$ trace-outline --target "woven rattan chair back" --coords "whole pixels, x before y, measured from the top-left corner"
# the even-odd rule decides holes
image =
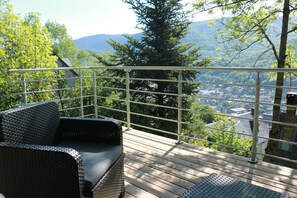
[[[18,108],[11,110],[0,112],[0,142],[6,142],[19,143],[30,144],[49,145],[53,145],[55,140],[56,133],[59,123],[59,118],[58,105],[54,102],[47,101],[45,102],[37,103],[28,105]]]

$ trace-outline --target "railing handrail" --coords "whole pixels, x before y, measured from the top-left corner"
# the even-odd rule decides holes
[[[241,86],[251,87],[256,89],[255,98],[235,99],[231,97],[227,98],[214,95],[204,95],[196,94],[193,96],[202,99],[214,99],[217,101],[230,101],[244,104],[249,103],[253,106],[255,112],[252,118],[245,118],[238,116],[229,115],[224,113],[215,113],[213,114],[234,118],[246,119],[253,122],[253,126],[257,127],[259,122],[265,122],[271,124],[277,124],[289,127],[296,127],[297,125],[281,121],[277,122],[259,118],[259,105],[291,107],[296,107],[295,105],[267,103],[264,99],[264,102],[260,100],[260,94],[261,88],[275,88],[292,89],[292,87],[266,85],[261,83],[260,74],[272,72],[277,73],[288,73],[297,72],[297,68],[251,68],[229,67],[194,67],[172,66],[88,66],[88,67],[42,68],[18,69],[12,69],[8,71],[11,73],[18,73],[22,78],[20,82],[23,88],[23,92],[18,94],[22,94],[24,103],[27,104],[27,95],[34,93],[49,92],[79,88],[80,97],[74,97],[80,99],[80,104],[74,107],[67,107],[61,111],[70,110],[79,110],[82,118],[85,116],[84,108],[85,108],[83,97],[84,97],[83,86],[83,78],[90,78],[92,85],[88,87],[94,93],[88,96],[93,99],[93,104],[87,106],[94,109],[94,112],[86,114],[98,118],[98,108],[119,112],[126,115],[126,120],[118,120],[128,125],[128,129],[135,126],[169,135],[173,135],[177,137],[177,143],[181,143],[182,135],[182,125],[191,125],[191,123],[183,122],[182,113],[183,112],[192,110],[183,108],[183,98],[190,97],[194,95],[187,95],[183,93],[183,83],[220,85]],[[137,102],[130,99],[130,95],[136,92],[143,92],[151,94],[160,94],[173,96],[178,98],[178,105],[173,107],[167,107],[163,105],[154,105],[154,107],[167,108],[177,110],[177,117],[172,119],[149,115],[139,112],[135,112],[130,109],[130,104],[134,104],[147,105],[141,102]],[[27,85],[38,80],[33,80],[27,79],[26,73],[60,71],[74,71],[78,71],[80,75],[74,79],[79,79],[79,86],[75,85],[76,87],[52,89],[50,88],[32,91],[27,89]],[[119,101],[126,105],[126,110],[113,108],[108,106],[99,106],[97,103],[98,98],[110,99],[109,96],[97,95],[97,75],[105,74],[99,70],[121,70],[127,74],[123,76],[104,76],[99,79],[121,79],[121,83],[126,85],[126,88],[99,86],[105,88],[122,91],[127,91],[122,98],[112,98],[110,100]],[[257,74],[257,78],[253,77],[254,83],[245,84],[241,83],[223,82],[209,82],[190,80],[189,81],[182,78],[182,71],[208,71],[212,72],[216,71],[221,72],[247,72]],[[130,86],[131,81],[145,81],[173,82],[177,88],[177,93],[158,92],[146,90],[137,90]],[[253,149],[240,149],[251,153],[250,162],[255,163],[259,154],[263,156],[267,154],[258,151],[258,139],[265,139],[296,146],[297,143],[290,141],[279,139],[259,136],[257,128],[255,127],[251,135],[242,133],[234,132],[236,135],[252,137]],[[161,120],[169,122],[177,123],[177,133],[161,130],[163,129],[148,126],[140,125],[136,122],[131,122],[131,115],[135,116]],[[132,78],[129,73],[134,70],[161,71],[172,70],[179,74],[177,78],[171,79]],[[184,137],[195,139],[205,140],[191,135],[185,135]],[[41,81],[47,82],[48,81],[61,80],[59,76],[57,79],[53,78]],[[85,77],[83,71],[91,71],[87,73]],[[224,145],[228,148],[235,148],[232,146]],[[72,78],[62,78],[66,80]],[[216,144],[222,146],[220,142]],[[278,159],[281,157],[273,156]],[[99,117],[105,117],[103,114]],[[208,128],[213,130],[216,128]],[[211,140],[210,143],[215,144]],[[297,88],[293,87],[294,91]]]
[[[19,69],[10,69],[9,72],[14,73],[23,73],[35,71],[35,72],[40,71],[47,71],[68,70],[91,70],[89,69],[97,70],[95,69],[102,70],[173,70],[180,71],[178,70],[187,71],[240,71],[245,72],[243,71],[256,72],[297,72],[297,68],[252,68],[248,67],[244,68],[238,67],[201,67],[179,66],[86,66],[84,67],[78,67],[46,68],[41,68]]]

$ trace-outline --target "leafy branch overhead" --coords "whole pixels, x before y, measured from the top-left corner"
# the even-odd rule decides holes
[[[263,54],[272,51],[276,60],[280,60],[281,58],[279,52],[280,43],[279,42],[280,37],[284,38],[284,36],[295,32],[297,27],[296,24],[296,18],[291,17],[288,21],[288,30],[283,32],[281,28],[282,20],[281,16],[285,11],[288,16],[293,16],[296,11],[296,3],[290,3],[286,11],[283,4],[288,1],[250,0],[220,0],[222,1],[197,0],[193,6],[201,12],[217,13],[221,13],[225,18],[218,19],[218,22],[222,24],[223,29],[219,32],[220,40],[229,45],[228,49],[233,52],[238,56],[244,50],[251,47],[256,44],[261,44],[263,48],[261,53]]]

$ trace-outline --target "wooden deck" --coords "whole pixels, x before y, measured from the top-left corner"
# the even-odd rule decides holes
[[[197,147],[187,144],[176,145],[174,140],[134,130],[124,131],[124,149],[126,154],[125,163],[125,177],[126,193],[125,198],[134,197],[144,198],[145,197],[177,197],[190,188],[198,181],[212,173],[217,173],[239,179],[243,181],[274,190],[280,192],[286,192],[292,196],[297,198],[297,170],[262,162],[255,164],[248,163],[246,158],[212,150],[205,148]]]

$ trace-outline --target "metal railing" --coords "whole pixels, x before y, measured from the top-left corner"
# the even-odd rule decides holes
[[[125,66],[123,67],[86,67],[30,69],[10,70],[10,74],[15,76],[13,86],[19,85],[19,91],[12,93],[12,97],[21,99],[17,102],[21,105],[42,100],[54,100],[60,104],[60,112],[66,116],[99,117],[117,119],[126,125],[128,129],[132,127],[176,138],[178,144],[183,141],[193,142],[198,141],[203,142],[207,145],[216,145],[236,150],[242,150],[249,153],[249,160],[253,163],[267,155],[264,149],[259,149],[260,145],[269,141],[278,141],[280,150],[287,150],[290,154],[290,148],[297,147],[297,122],[287,123],[283,120],[276,122],[264,117],[265,113],[274,106],[278,106],[285,111],[288,107],[295,110],[297,106],[286,104],[285,97],[281,104],[274,104],[273,99],[275,88],[283,88],[283,97],[288,92],[297,92],[297,87],[286,85],[279,87],[268,81],[264,82],[260,77],[271,80],[276,73],[281,72],[286,74],[297,73],[297,69],[274,69],[252,68],[205,68],[193,67]],[[182,117],[186,114],[192,115],[197,113],[205,116],[209,113],[202,110],[198,112],[188,107],[183,107],[185,99],[203,102],[207,105],[218,109],[209,114],[224,117],[230,120],[236,120],[237,125],[244,122],[250,123],[250,126],[260,126],[252,128],[252,134],[237,130],[229,130],[228,127],[220,129],[223,136],[230,132],[235,135],[251,139],[251,149],[246,149],[235,147],[231,144],[219,143],[214,139],[206,139],[201,135],[187,133],[188,127],[197,125]],[[262,122],[267,126],[274,124],[292,128],[291,139],[281,139],[269,138],[266,129],[266,134],[262,135],[261,126]],[[149,82],[154,86],[152,82],[174,83],[176,88],[176,92],[166,91],[162,93],[143,89],[134,89],[130,86],[136,82],[145,82]],[[170,79],[138,78],[130,75],[134,71],[173,71],[178,74]],[[176,103],[171,106],[155,103],[139,101],[132,97],[135,93],[148,97],[155,95],[176,98]],[[147,108],[163,108],[175,112],[175,118],[169,117],[164,117],[132,111],[137,104]],[[146,125],[141,122],[142,118],[151,123],[161,121],[176,126],[173,131],[156,128],[157,124]],[[183,92],[185,84],[199,85],[200,93],[188,95]],[[252,117],[246,112],[242,114],[230,114],[231,110],[242,107],[241,111],[254,108]],[[296,159],[289,156],[272,155],[272,157],[292,163],[297,163]],[[192,81],[183,78],[183,74],[188,71],[200,72]],[[209,130],[217,130],[214,123],[204,126]],[[77,72],[78,76],[66,74],[71,70]],[[244,74],[241,79],[235,80],[231,77],[240,77],[239,73]],[[51,75],[43,75],[50,71]],[[197,131],[202,127],[198,124]],[[261,138],[262,143],[258,143]],[[118,83],[111,84],[113,81]],[[112,86],[117,84],[118,87]]]

